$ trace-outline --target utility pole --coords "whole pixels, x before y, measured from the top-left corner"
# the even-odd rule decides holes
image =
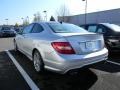
[[[6,24],[8,25],[8,19],[4,19],[6,20]]]
[[[29,17],[27,15],[27,22],[29,22]]]
[[[47,20],[47,11],[46,10],[42,12],[45,14],[44,19],[46,22]]]
[[[22,26],[24,23],[24,18],[20,18],[22,19],[22,24],[23,22]]]
[[[83,0],[81,1],[85,1],[85,24],[87,24],[87,0]]]

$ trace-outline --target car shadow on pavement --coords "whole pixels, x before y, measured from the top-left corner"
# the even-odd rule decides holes
[[[113,52],[109,54],[109,60],[119,63],[120,63],[120,52]]]
[[[45,70],[44,72],[40,74],[36,73],[33,67],[33,63],[31,61],[30,62],[26,56],[20,53],[18,54],[13,51],[11,51],[12,54],[20,64],[25,70],[28,74],[33,80],[41,90],[87,90],[94,85],[94,84],[97,80],[98,79],[95,73],[94,74],[91,70],[84,68],[86,69],[79,70],[77,74],[68,74],[70,73],[64,74],[65,75],[60,74]]]
[[[40,86],[41,90],[87,90],[94,85],[94,84],[97,80],[97,76],[91,71],[88,69],[83,69],[85,70],[81,70],[76,74],[72,74],[74,75],[68,74],[69,73],[63,75],[55,73],[48,71],[43,72],[45,73],[39,74],[37,75],[39,76],[35,76],[37,81],[40,83],[38,83]]]

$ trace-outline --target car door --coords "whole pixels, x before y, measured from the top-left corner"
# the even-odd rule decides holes
[[[23,30],[21,35],[19,35],[19,38],[17,38],[17,40],[18,42],[17,42],[19,46],[18,46],[21,51],[25,52],[25,53],[27,53],[28,47],[27,47],[30,43],[28,43],[29,41],[28,40],[30,40],[30,33],[34,25],[34,24],[31,24],[25,27]],[[19,40],[18,40],[19,39]]]
[[[34,41],[38,39],[39,39],[40,33],[41,31],[42,33],[43,29],[41,25],[37,23],[35,23],[29,34],[25,35],[24,44],[25,42],[24,46],[26,53],[31,56],[32,55],[32,51],[35,47],[35,45]]]

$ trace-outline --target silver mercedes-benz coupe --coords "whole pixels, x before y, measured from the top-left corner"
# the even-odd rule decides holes
[[[105,47],[104,43],[103,36],[99,34],[91,33],[73,24],[64,23],[54,22],[35,22],[37,23],[33,23],[25,27],[22,32],[19,33],[14,39],[14,44],[16,52],[18,50],[24,54],[31,60],[33,61],[33,64],[36,71],[39,72],[43,71],[45,69],[51,70],[59,73],[63,74],[71,70],[80,68],[85,66],[88,65],[102,61],[107,59],[108,55],[108,51]]]

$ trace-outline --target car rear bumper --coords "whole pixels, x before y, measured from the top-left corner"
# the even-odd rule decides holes
[[[87,65],[93,64],[99,62],[106,60],[108,57],[108,51],[105,47],[103,50],[96,52],[85,55],[62,55],[57,58],[58,60],[59,58],[59,62],[49,62],[48,64],[48,61],[45,65],[45,68],[59,73],[63,74],[69,71],[69,70],[81,68]]]

